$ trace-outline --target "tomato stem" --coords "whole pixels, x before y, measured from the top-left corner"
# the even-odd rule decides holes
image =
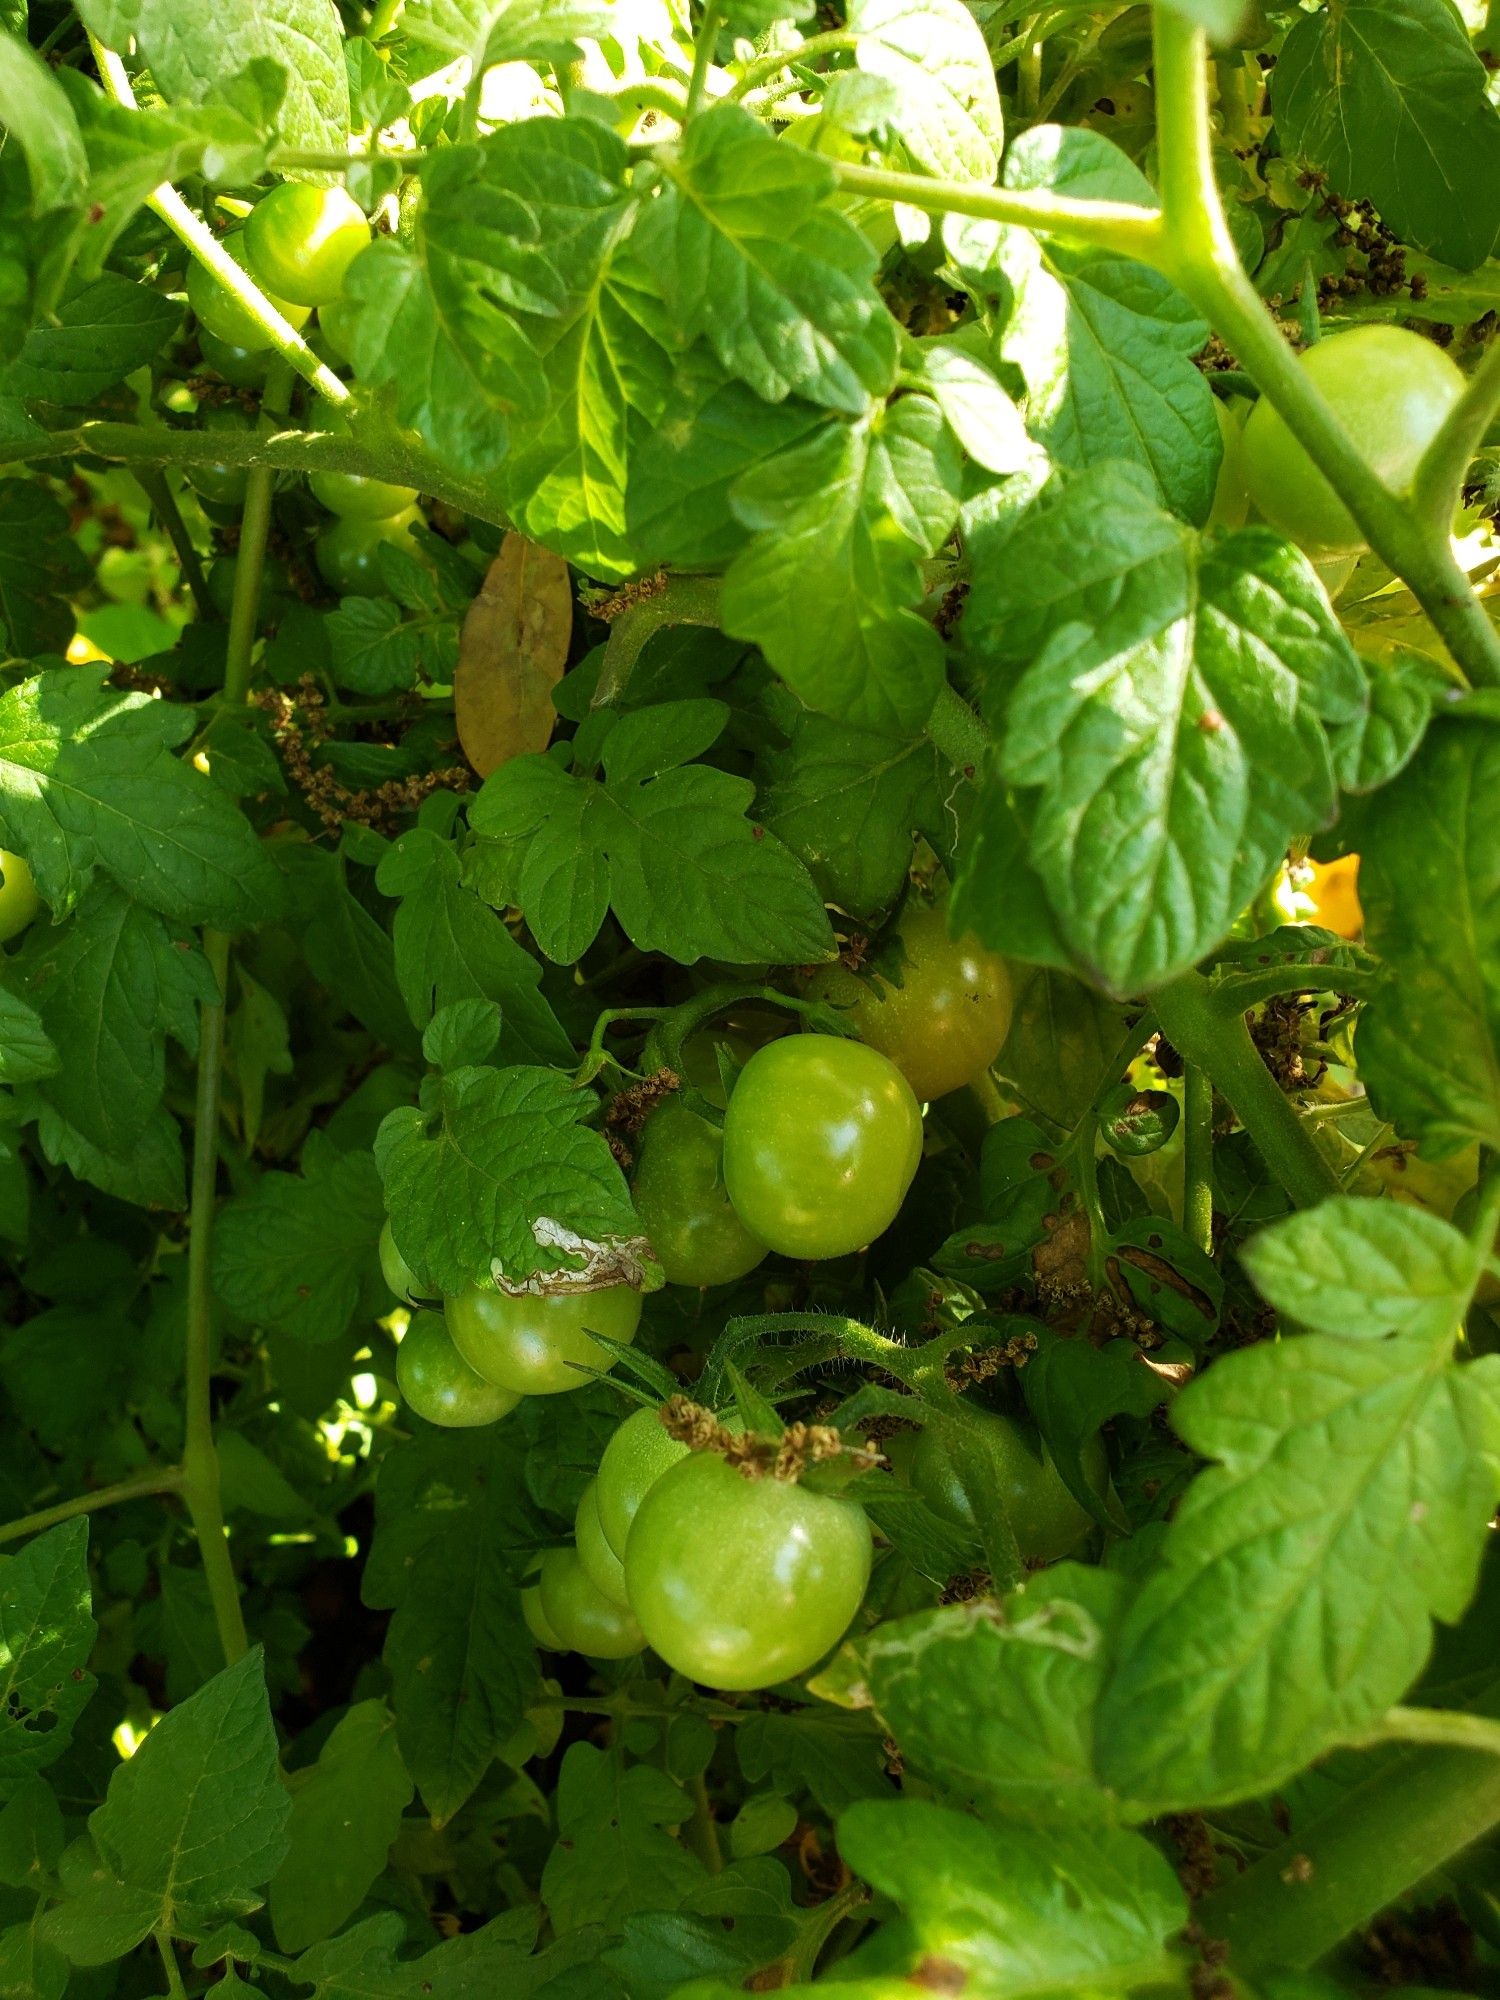
[[[83,1494],[0,1525],[0,1543],[28,1538],[72,1518],[136,1499],[181,1492],[183,1484],[182,1468],[170,1466],[128,1478]]]
[[[1189,973],[1153,994],[1153,1004],[1165,1036],[1189,1064],[1196,1065],[1228,1101],[1276,1179],[1299,1208],[1313,1207],[1339,1190],[1339,1180],[1256,1051],[1242,1013],[1234,1003],[1222,1003],[1201,974]]]
[[[1465,390],[1430,443],[1417,470],[1412,488],[1418,512],[1445,533],[1461,500],[1465,477],[1500,406],[1500,342],[1492,342],[1470,379]]]
[[[944,180],[832,160],[833,175],[844,190],[902,203],[934,214],[961,213],[1004,224],[1015,224],[1152,263],[1160,261],[1161,217],[1159,211],[1136,204],[1104,200],[1086,200],[1034,190],[1017,190]]]
[[[1184,1074],[1184,1159],[1183,1230],[1205,1255],[1213,1254],[1213,1084],[1206,1072],[1197,1063],[1188,1063]]]
[[[694,62],[689,84],[684,116],[690,119],[701,107],[718,35],[724,19],[724,11],[720,0],[706,0],[696,37]]]
[[[840,28],[811,36],[794,49],[775,52],[752,62],[741,75],[728,94],[730,101],[743,100],[760,85],[767,82],[794,65],[805,66],[821,55],[858,49],[860,37]]]

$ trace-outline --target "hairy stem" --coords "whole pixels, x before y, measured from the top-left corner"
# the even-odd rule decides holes
[[[731,101],[743,99],[759,86],[778,76],[783,70],[806,64],[823,55],[857,49],[860,37],[845,30],[831,30],[810,37],[795,48],[776,52],[751,63],[738,79],[729,93]]]
[[[147,204],[199,262],[205,266],[256,321],[275,350],[324,397],[337,405],[349,401],[350,390],[316,355],[310,346],[223,246],[210,227],[196,214],[169,183],[162,183],[147,199]],[[89,39],[103,89],[117,104],[130,109],[136,108],[135,94],[121,58],[108,50],[91,33]]]
[[[1196,1906],[1195,1916],[1206,1935],[1226,1940],[1234,1972],[1251,1972],[1261,1965],[1291,1972],[1311,1966],[1398,1897],[1438,1869],[1500,1821],[1500,1757],[1474,1748],[1432,1743],[1387,1759],[1369,1779],[1345,1792],[1281,1844]]]
[[[1312,1207],[1340,1190],[1338,1179],[1257,1053],[1241,1013],[1236,1008],[1219,1004],[1206,979],[1190,972],[1157,992],[1152,999],[1163,1032],[1188,1063],[1198,1067],[1229,1103],[1264,1158],[1272,1174],[1298,1207]]]
[[[127,1478],[0,1525],[0,1543],[24,1539],[72,1518],[137,1499],[181,1492],[183,1483],[182,1468],[171,1466]]]
[[[1207,86],[1207,38],[1164,6],[1155,10],[1155,63],[1159,166],[1164,222],[1149,259],[1174,279],[1216,329],[1332,485],[1373,549],[1407,583],[1472,685],[1500,685],[1500,640],[1451,551],[1448,520],[1425,516],[1408,495],[1396,493],[1380,479],[1302,368],[1240,262],[1214,175]]]

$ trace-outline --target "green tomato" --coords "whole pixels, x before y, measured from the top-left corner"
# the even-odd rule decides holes
[[[949,935],[943,904],[911,900],[898,928],[900,984],[882,977],[857,977],[840,966],[821,969],[809,986],[807,996],[845,1009],[862,1042],[886,1055],[904,1075],[918,1100],[934,1100],[975,1081],[993,1065],[1008,1035],[1013,1011],[1012,981],[1006,961],[971,938],[955,939]]]
[[[418,1282],[414,1273],[396,1246],[391,1225],[388,1219],[383,1225],[378,1239],[378,1252],[381,1272],[387,1286],[394,1296],[404,1303],[409,1303],[418,1293]]]
[[[618,1559],[624,1557],[630,1526],[647,1492],[670,1467],[689,1455],[689,1447],[671,1436],[661,1422],[657,1406],[642,1406],[625,1419],[611,1437],[601,1457],[594,1492],[599,1523],[607,1543]]]
[[[981,1417],[983,1442],[991,1456],[1005,1501],[1006,1515],[1023,1559],[1030,1563],[1053,1562],[1075,1551],[1096,1524],[1068,1490],[1040,1438],[1003,1415],[986,1413]],[[911,1484],[934,1510],[960,1526],[972,1529],[977,1525],[973,1506],[952,1462],[940,1429],[929,1424],[921,1431],[911,1455]],[[1084,1471],[1090,1487],[1102,1496],[1107,1484],[1107,1462],[1102,1441],[1096,1436],[1083,1450]]]
[[[354,520],[386,520],[411,508],[417,497],[416,489],[371,478],[331,471],[312,473],[309,477],[309,488],[323,507],[339,517]]]
[[[607,1540],[602,1527],[597,1501],[597,1480],[589,1482],[581,1497],[575,1517],[575,1548],[586,1575],[605,1596],[623,1608],[628,1608],[629,1602],[625,1589],[623,1562]]]
[[[574,1547],[549,1551],[541,1561],[538,1610],[557,1640],[554,1650],[573,1651],[597,1659],[624,1659],[643,1651],[646,1640],[632,1611],[613,1602],[591,1581]]]
[[[630,1530],[624,1563],[629,1600],[648,1642],[673,1669],[700,1683],[725,1690],[755,1690],[801,1675],[840,1641],[860,1607],[871,1568],[871,1533],[859,1504],[770,1477],[747,1480],[712,1451],[701,1451],[670,1468],[645,1494]]]
[[[412,526],[421,522],[421,514],[415,507],[384,519],[338,519],[316,540],[314,557],[324,581],[340,597],[383,595],[384,587],[380,573],[379,552],[384,545],[394,546],[419,559],[422,554],[411,533]]]
[[[203,362],[226,382],[235,387],[255,389],[264,385],[272,352],[269,348],[254,349],[238,346],[222,340],[205,325],[200,324],[198,336],[200,352]]]
[[[224,619],[230,618],[238,568],[238,555],[217,558],[209,568],[206,578],[209,598]],[[257,615],[271,617],[275,606],[293,596],[290,575],[285,564],[275,557],[267,556],[263,567]]]
[[[205,266],[194,260],[189,266],[186,282],[187,298],[200,326],[228,346],[250,354],[266,351],[272,344],[258,322]],[[293,327],[300,327],[308,317],[308,309],[272,293],[269,300]],[[250,271],[243,231],[237,229],[224,238],[222,246],[242,267]]]
[[[446,1301],[448,1325],[461,1354],[486,1379],[520,1394],[555,1394],[583,1388],[591,1378],[572,1363],[607,1372],[615,1358],[589,1335],[593,1330],[625,1345],[633,1341],[642,1311],[641,1294],[630,1286],[618,1285],[594,1291],[515,1296],[476,1286]]]
[[[698,1287],[720,1286],[744,1275],[766,1258],[768,1248],[747,1229],[728,1200],[722,1177],[722,1138],[719,1131],[678,1102],[667,1101],[654,1112],[644,1130],[633,1190],[637,1213],[670,1283]]]
[[[370,243],[370,226],[363,212],[343,188],[286,181],[262,197],[247,219],[244,232],[251,265],[265,288],[307,308],[324,306],[340,297],[349,265]]]
[[[560,1652],[568,1650],[548,1621],[541,1605],[539,1585],[528,1582],[521,1588],[520,1599],[523,1618],[534,1639],[545,1651]],[[539,1556],[529,1567],[526,1573],[527,1580],[539,1576],[542,1560]]]
[[[29,926],[37,914],[42,903],[29,865],[21,855],[0,849],[0,943],[8,942]]]
[[[731,1202],[746,1227],[774,1250],[801,1259],[835,1258],[866,1246],[892,1224],[915,1175],[922,1149],[922,1113],[909,1084],[889,1058],[866,1045],[832,1036],[809,1034],[778,1039],[756,1052],[741,1072],[727,1110],[724,1131],[724,1178]]]
[[[492,1424],[515,1408],[521,1396],[500,1388],[478,1375],[461,1356],[441,1315],[423,1311],[413,1317],[397,1351],[397,1382],[403,1397],[416,1414],[432,1424],[448,1428],[468,1428]]]
[[[218,464],[187,466],[185,476],[197,494],[216,508],[240,510],[248,487],[249,467]],[[199,410],[199,424],[206,430],[248,434],[252,427],[249,417],[237,406],[206,406]]]
[[[1214,397],[1214,408],[1222,442],[1222,456],[1211,509],[1206,526],[1232,530],[1245,526],[1249,511],[1249,496],[1245,481],[1243,432],[1237,412],[1223,399]],[[1241,404],[1243,399],[1235,398],[1236,404]]]
[[[1425,449],[1465,389],[1465,375],[1445,352],[1424,337],[1395,327],[1371,324],[1326,337],[1301,355],[1298,363],[1372,467],[1397,494],[1407,492]],[[1336,493],[1270,401],[1263,396],[1248,419],[1244,439],[1245,474],[1250,496],[1267,521],[1311,554],[1342,554],[1364,547],[1363,534]]]

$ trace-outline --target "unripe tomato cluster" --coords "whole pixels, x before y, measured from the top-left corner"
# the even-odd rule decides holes
[[[314,309],[324,345],[338,358],[348,354],[349,310],[343,296],[344,281],[355,258],[370,244],[370,227],[363,213],[344,189],[286,181],[261,197],[242,225],[224,238],[224,246],[294,328],[304,329]],[[414,488],[332,470],[311,474],[308,484],[315,498],[335,519],[318,535],[313,552],[318,573],[329,589],[343,598],[381,593],[380,549],[388,544],[419,555],[411,530],[422,522]],[[260,387],[274,350],[257,318],[206,267],[194,261],[187,274],[187,296],[198,323],[200,349],[205,363],[235,388]],[[194,467],[188,477],[211,521],[226,527],[238,520],[248,478],[244,468],[209,464]],[[235,579],[232,557],[214,564],[208,581],[215,606],[226,616]],[[237,406],[200,412],[206,426],[241,429],[251,421]],[[262,597],[271,600],[290,591],[290,579],[273,562]]]

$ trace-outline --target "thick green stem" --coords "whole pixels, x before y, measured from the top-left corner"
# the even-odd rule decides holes
[[[1500,1757],[1471,1749],[1433,1746],[1392,1758],[1364,1783],[1344,1793],[1288,1839],[1198,1905],[1194,1915],[1205,1934],[1228,1942],[1230,1969],[1241,1974],[1262,1967],[1291,1972],[1313,1966],[1345,1938],[1500,1822]]]
[[[1446,528],[1461,500],[1464,480],[1500,405],[1500,339],[1493,342],[1475,370],[1460,401],[1453,408],[1429,446],[1418,469],[1413,490],[1418,511]]]
[[[259,466],[295,473],[318,471],[346,472],[413,487],[493,525],[509,524],[493,491],[453,475],[399,435],[387,431],[343,433],[298,430],[230,432],[93,422],[0,446],[0,466],[78,456],[90,456],[130,465],[185,466],[211,464],[252,469]]]
[[[705,0],[696,40],[694,62],[687,93],[686,116],[691,118],[701,107],[718,35],[724,19],[722,0]]]
[[[400,16],[404,5],[404,0],[377,0],[365,31],[367,38],[377,42],[392,30]]]
[[[172,1466],[128,1478],[0,1525],[0,1544],[27,1538],[69,1519],[137,1499],[181,1492],[184,1475],[179,1467]]]
[[[1213,1085],[1206,1072],[1195,1063],[1187,1065],[1184,1078],[1184,1185],[1182,1227],[1198,1249],[1211,1256],[1213,1248]]]
[[[1102,200],[1085,200],[1038,191],[1010,190],[981,184],[940,180],[841,161],[829,162],[839,184],[844,190],[909,205],[934,214],[961,213],[1001,223],[1018,225],[1155,264],[1161,262],[1161,219],[1158,211],[1133,204]]]
[[[870,1893],[862,1882],[851,1880],[833,1895],[805,1913],[796,1942],[779,1963],[785,1970],[784,1984],[792,1986],[813,1980],[819,1960],[830,1938],[839,1925],[867,1905]]]
[[[198,216],[168,182],[154,189],[146,203],[261,327],[270,345],[323,396],[337,405],[349,400],[350,390],[318,357],[296,329],[287,321],[244,269],[232,258],[208,225]],[[120,56],[108,50],[91,34],[89,38],[103,90],[118,104],[129,109],[137,108],[133,88]]]
[[[686,574],[670,577],[660,590],[628,606],[613,619],[591,707],[606,707],[619,699],[646,644],[658,631],[674,624],[719,627],[721,580],[718,576]]]
[[[1500,685],[1500,639],[1452,553],[1448,519],[1424,514],[1409,495],[1396,493],[1382,482],[1301,366],[1240,263],[1214,175],[1207,86],[1207,43],[1203,33],[1166,7],[1155,9],[1155,77],[1163,225],[1149,256],[1198,305],[1338,493],[1372,548],[1407,583],[1472,685]]]
[[[227,704],[242,705],[249,687],[276,473],[267,467],[256,467],[247,475],[230,618],[223,694]],[[284,416],[289,405],[292,376],[283,364],[273,364],[261,406],[271,416]]]
[[[1229,1103],[1261,1153],[1272,1174],[1298,1207],[1312,1207],[1339,1191],[1339,1180],[1257,1053],[1241,1013],[1235,1008],[1218,1004],[1206,979],[1190,972],[1153,994],[1153,1004],[1165,1036],[1189,1064],[1199,1067]]]

